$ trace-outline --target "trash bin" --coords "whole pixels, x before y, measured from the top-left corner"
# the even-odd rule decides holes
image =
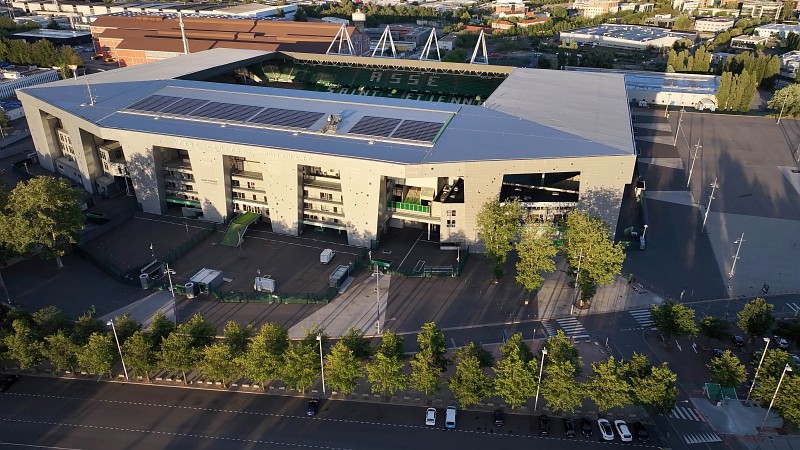
[[[148,274],[144,273],[141,273],[139,277],[141,285],[143,289],[149,289],[149,278]]]
[[[187,299],[193,299],[198,293],[196,284],[192,282],[188,282],[184,285],[185,293]]]

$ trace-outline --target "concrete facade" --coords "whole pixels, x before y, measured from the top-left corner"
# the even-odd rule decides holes
[[[487,200],[498,198],[508,174],[537,174],[544,184],[545,175],[567,174],[576,183],[575,198],[615,227],[623,190],[631,181],[635,157],[623,77],[616,74],[554,74],[563,79],[584,81],[586,91],[576,88],[580,97],[601,87],[606,102],[595,100],[574,114],[575,126],[563,117],[541,117],[539,124],[530,120],[540,115],[519,101],[519,91],[533,89],[532,81],[551,83],[549,71],[515,71],[486,102],[486,107],[376,98],[360,98],[344,95],[171,79],[163,73],[179,76],[179,66],[193,73],[210,72],[225,64],[217,59],[225,55],[244,66],[271,55],[265,52],[220,50],[94,75],[94,97],[89,100],[83,80],[64,80],[41,89],[24,90],[20,93],[41,165],[79,182],[88,191],[108,195],[113,184],[130,183],[142,210],[159,214],[176,207],[184,214],[219,223],[242,211],[259,212],[278,234],[298,235],[306,226],[346,231],[349,244],[367,247],[389,227],[416,227],[440,234],[440,240],[477,244],[476,214]],[[291,104],[294,111],[320,111],[320,119],[308,128],[278,129],[248,126],[240,123],[199,120],[137,110],[137,102],[181,92],[182,99],[200,102],[220,98],[233,105],[281,108]],[[430,143],[401,141],[378,137],[361,137],[350,134],[358,118],[379,115],[413,121],[442,120],[442,129]],[[551,199],[542,201],[519,198],[536,215],[574,203],[563,189],[543,190]],[[338,131],[324,126],[329,111],[342,110]],[[369,59],[348,57],[347,61],[369,63]]]

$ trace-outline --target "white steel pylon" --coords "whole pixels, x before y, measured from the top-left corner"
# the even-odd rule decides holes
[[[372,53],[371,57],[382,57],[395,58],[397,54],[389,26],[387,25],[376,46]],[[391,51],[391,55],[383,55],[386,50],[387,40],[389,44]],[[377,54],[378,50],[380,50],[380,55]]]
[[[488,65],[488,54],[487,52],[485,35],[483,30],[481,30],[474,50],[472,56],[470,60],[470,64],[481,64]],[[482,52],[482,60],[476,57],[478,56],[479,48]]]
[[[182,17],[182,13],[179,9],[178,13],[180,32],[181,30],[181,36],[184,52],[184,54],[189,54],[188,42],[186,37],[184,23]]]
[[[355,51],[350,36],[344,24],[342,24],[339,30],[325,53],[328,55],[332,54],[339,55],[348,55],[355,56]],[[337,45],[337,51],[332,52],[333,47]],[[346,45],[346,48],[342,48]]]
[[[422,60],[437,61],[441,62],[441,56],[440,51],[438,45],[438,39],[435,28],[433,28],[421,53],[419,59]],[[431,45],[435,46],[437,58],[430,58]]]

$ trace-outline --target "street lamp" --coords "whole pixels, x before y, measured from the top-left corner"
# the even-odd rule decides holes
[[[642,236],[642,238],[645,238],[646,234],[646,233],[648,226],[646,223],[643,227],[644,229]]]
[[[537,385],[537,389],[535,401],[534,412],[537,410],[542,376],[544,360],[547,354],[547,350],[546,347],[542,347],[542,357],[540,365],[540,369],[538,379]]]
[[[381,334],[380,313],[380,297],[379,284],[380,272],[379,267],[376,263],[375,267],[376,289],[376,295],[377,317],[377,334],[379,335]]]
[[[322,341],[322,337],[321,333],[317,333],[316,339],[319,343],[320,359],[321,370],[322,386],[323,395],[327,394],[326,393],[325,382],[324,368],[323,355]]]
[[[748,400],[754,388],[758,373],[762,364],[768,349],[770,340],[767,336],[762,339],[766,342],[765,348],[760,359],[760,361],[754,376],[753,381],[748,392],[746,400]]]
[[[120,357],[122,363],[125,376],[126,380],[129,380],[129,378],[126,366],[124,360],[119,341],[115,328],[114,324],[113,319],[107,322],[107,325],[111,326],[117,346]]]
[[[784,378],[787,371],[791,372],[792,370],[789,364],[787,362],[780,378],[774,394],[771,401],[768,409],[761,426],[763,428],[772,407],[774,403],[782,382]]]
[[[171,279],[171,275],[176,273],[174,270],[169,268],[168,264],[166,264],[165,272],[168,276],[169,284],[170,291],[172,295],[173,311],[174,321],[177,326],[177,313],[175,295],[173,284]]]

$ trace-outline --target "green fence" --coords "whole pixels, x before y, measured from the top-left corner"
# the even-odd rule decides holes
[[[179,258],[183,256],[217,231],[217,225],[213,223],[211,228],[204,228],[199,232],[191,236],[190,238],[168,251],[163,257],[159,258],[160,260],[169,264],[175,263]]]
[[[416,204],[401,202],[387,201],[387,207],[398,210],[404,210],[417,212],[430,213],[430,207]]]
[[[456,265],[436,266],[428,266],[409,268],[389,269],[388,273],[396,275],[411,277],[459,277],[463,271],[469,256],[469,245],[466,249],[461,251]]]
[[[215,289],[211,289],[209,293],[215,296],[220,302],[227,303],[258,303],[281,304],[326,304],[337,295],[338,289],[334,288],[330,288],[321,294],[286,294],[282,293],[248,292],[223,291]]]

